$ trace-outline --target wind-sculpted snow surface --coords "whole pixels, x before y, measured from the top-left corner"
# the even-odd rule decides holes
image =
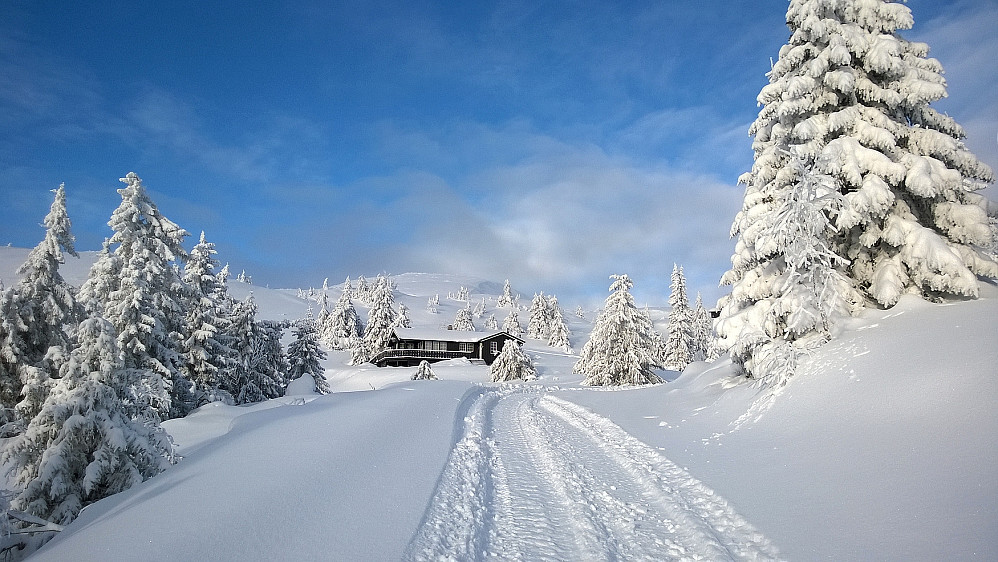
[[[778,558],[777,549],[710,489],[605,418],[534,388],[504,387],[484,390],[473,399],[459,428],[460,432],[426,515],[407,549],[406,560],[470,560],[497,557],[508,560],[746,560]]]

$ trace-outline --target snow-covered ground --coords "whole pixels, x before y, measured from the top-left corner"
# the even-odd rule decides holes
[[[909,298],[888,311],[870,311],[850,321],[838,338],[806,359],[800,374],[777,394],[731,380],[727,364],[694,364],[683,374],[664,372],[670,383],[635,389],[588,389],[571,370],[575,357],[532,340],[526,345],[539,370],[538,381],[521,385],[490,385],[487,368],[459,360],[433,365],[438,381],[409,381],[413,368],[349,367],[345,352],[331,352],[325,366],[334,394],[318,397],[297,383],[287,397],[247,407],[207,406],[183,419],[165,423],[184,459],[170,470],[130,490],[87,507],[76,521],[34,556],[40,560],[239,560],[286,559],[333,560],[513,559],[530,560],[670,559],[919,560],[998,559],[998,301],[997,287],[985,285],[982,299],[936,305]],[[472,307],[485,297],[487,312],[502,321],[508,311],[494,306],[502,284],[440,275],[407,274],[394,277],[415,326],[446,326],[466,303],[446,299],[462,285],[471,289]],[[298,318],[309,306],[295,291],[279,291],[232,282],[229,290],[239,298],[252,291],[265,318]],[[574,316],[574,303],[563,303],[576,351],[585,343],[591,322]],[[8,285],[26,250],[0,249],[0,277]],[[87,268],[71,258],[63,274],[74,283]],[[425,311],[426,300],[439,293],[439,313]]]

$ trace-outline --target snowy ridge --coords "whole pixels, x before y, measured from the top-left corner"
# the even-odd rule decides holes
[[[644,560],[753,560],[778,558],[776,547],[710,489],[605,418],[535,388],[498,387],[475,394],[463,420],[462,431],[445,468],[429,508],[406,553],[406,560],[471,560],[499,556],[512,560],[613,559]]]

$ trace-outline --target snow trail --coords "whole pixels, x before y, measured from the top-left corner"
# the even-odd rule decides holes
[[[507,386],[485,389],[474,397],[461,424],[462,429],[422,522],[406,551],[406,560],[477,560],[495,557],[507,560],[769,560],[779,557],[776,548],[709,488],[607,419],[533,387]]]

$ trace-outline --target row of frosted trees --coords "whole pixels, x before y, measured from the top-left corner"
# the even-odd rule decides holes
[[[58,273],[66,254],[76,256],[63,185],[55,193],[55,199],[45,220],[46,235],[19,269],[20,282],[0,293],[0,420],[5,441],[0,459],[10,470],[16,489],[11,508],[57,523],[71,522],[83,507],[155,475],[175,460],[172,443],[159,424],[214,400],[238,405],[283,396],[290,368],[280,342],[285,325],[256,319],[257,309],[252,297],[236,302],[227,292],[227,268],[219,269],[214,246],[202,237],[188,254],[181,245],[188,233],[161,214],[134,172],[122,179],[121,202],[108,223],[113,231],[78,291]]]

